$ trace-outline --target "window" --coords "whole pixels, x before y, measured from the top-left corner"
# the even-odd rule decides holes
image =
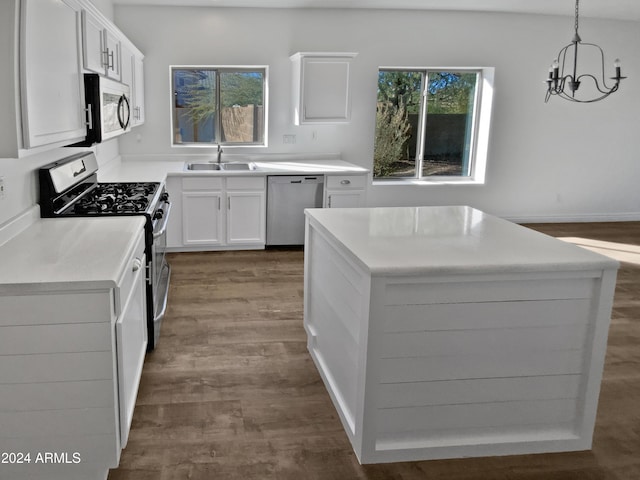
[[[266,116],[265,112],[267,84],[267,67],[217,67],[208,66],[204,67],[171,67],[172,87],[172,146],[178,146],[249,145],[266,146]]]
[[[378,81],[374,159],[374,177],[378,179],[470,179],[483,180],[483,161],[478,161],[482,155],[478,156],[479,121],[484,118],[488,122],[488,116],[480,116],[480,104],[484,103],[482,90],[485,70],[492,79],[493,69],[471,69],[441,70],[418,69],[382,68],[378,71]],[[489,127],[483,129],[481,146],[486,148]],[[491,94],[483,96],[490,103]]]

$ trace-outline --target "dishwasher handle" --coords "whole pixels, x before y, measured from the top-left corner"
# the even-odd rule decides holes
[[[293,176],[289,175],[277,176],[271,175],[273,176],[268,176],[268,184],[324,184],[324,175],[317,175],[305,176],[297,175]]]

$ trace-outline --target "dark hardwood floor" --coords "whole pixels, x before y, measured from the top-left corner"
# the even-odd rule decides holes
[[[327,393],[306,350],[306,338],[302,323],[303,277],[303,252],[276,250],[249,252],[186,253],[170,255],[173,272],[168,311],[157,350],[147,356],[127,448],[123,452],[119,468],[110,472],[109,480],[225,480],[229,479],[328,480],[605,480],[640,480],[640,222],[584,224],[537,224],[530,227],[555,236],[563,237],[623,260],[619,273],[592,451],[567,453],[401,463],[359,466]]]

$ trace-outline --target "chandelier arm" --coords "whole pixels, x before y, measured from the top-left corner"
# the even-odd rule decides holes
[[[573,97],[569,95],[564,92],[558,92],[554,94],[566,100],[576,103],[593,103],[601,100],[607,97],[612,93],[616,90],[614,90],[607,93],[603,94],[598,97],[592,99],[584,100]]]
[[[594,75],[590,74],[583,74],[577,77],[577,81],[581,81],[579,80],[585,77],[593,79],[595,86],[595,87],[599,92],[604,93],[609,93],[616,90],[618,85],[618,84],[614,85],[613,87],[609,87],[603,82],[604,89],[601,88],[597,78]]]
[[[606,82],[605,73],[605,62],[604,53],[602,49],[602,48],[595,44],[591,43],[581,43],[581,45],[596,47],[599,50],[600,54],[601,63],[602,81],[604,88],[608,90],[614,87],[609,87]]]
[[[565,66],[567,65],[567,61],[566,58],[570,47],[575,47],[575,43],[572,42],[561,49],[558,55],[558,59],[561,63],[561,66],[560,77],[564,79],[567,75],[565,75]],[[575,75],[575,70],[574,73]]]

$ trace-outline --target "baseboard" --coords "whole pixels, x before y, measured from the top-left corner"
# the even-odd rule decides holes
[[[582,223],[593,222],[597,223],[606,222],[633,222],[640,221],[640,212],[638,213],[587,214],[561,215],[519,216],[500,216],[505,219],[517,223]]]

